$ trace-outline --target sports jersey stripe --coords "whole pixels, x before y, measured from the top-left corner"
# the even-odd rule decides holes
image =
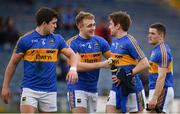
[[[95,57],[93,56],[97,54],[99,55],[102,55],[102,52],[93,52],[91,53],[78,53],[82,56],[83,55],[91,57]]]
[[[150,64],[149,69],[149,73],[158,73],[158,66],[160,66],[156,63],[151,61],[149,62]],[[170,73],[172,70],[172,61],[171,61],[168,67],[168,69],[167,73]]]
[[[138,63],[137,60],[134,59],[127,54],[123,54],[111,53],[111,57],[113,58],[115,66],[123,66],[132,65],[136,65]]]
[[[71,112],[76,106],[75,97],[75,92],[73,91],[69,91],[69,103]]]
[[[142,91],[141,91],[137,93],[136,92],[137,100],[138,110],[141,111],[143,111],[144,107],[144,101]]]
[[[161,43],[160,48],[162,56],[162,67],[167,67],[167,52],[165,47],[163,43],[162,45]]]
[[[96,52],[94,53],[79,53],[80,57],[80,61],[83,62],[89,63],[100,62],[102,61],[102,52]]]
[[[165,56],[165,67],[167,67],[167,52],[164,44],[163,44]]]
[[[30,34],[35,31],[33,30],[28,32],[27,32],[23,35],[20,37],[19,38],[16,44],[14,49],[16,50],[20,40],[21,39]]]
[[[111,56],[111,51],[109,50],[103,53],[104,54],[108,55],[108,59],[110,54]]]
[[[144,54],[137,43],[137,42],[133,37],[129,35],[131,37],[128,37],[132,43],[138,53],[141,59],[142,58],[144,57]]]
[[[56,62],[57,60],[57,56],[58,50],[56,49],[31,49],[27,51],[26,52],[24,56],[24,60],[30,61],[33,62]]]
[[[68,40],[66,41],[68,42],[66,42],[69,47],[71,43],[71,42],[77,38],[78,38],[78,35],[76,35],[72,37]]]
[[[142,58],[144,57],[144,54],[140,48],[136,41],[133,37],[131,37],[129,38],[135,48],[138,53],[141,59]]]
[[[162,63],[162,67],[164,67],[164,56],[165,58],[164,52],[161,44],[160,46],[161,53],[162,57],[161,55]]]
[[[22,53],[18,53],[18,54],[23,55],[25,54],[21,52]]]
[[[167,57],[168,59],[167,55],[167,51],[165,45],[166,44],[163,44],[165,56],[165,67],[167,67],[168,62]]]
[[[68,49],[69,48],[64,48],[59,51],[62,53]]]

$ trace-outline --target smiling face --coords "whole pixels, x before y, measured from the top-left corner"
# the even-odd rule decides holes
[[[156,45],[158,42],[159,44],[159,42],[161,38],[161,35],[162,34],[158,33],[157,29],[153,28],[149,28],[148,39],[149,44],[154,45]]]
[[[78,27],[80,31],[80,32],[84,37],[89,38],[93,36],[94,36],[95,32],[96,24],[94,19],[90,19],[86,18],[88,19],[83,19],[81,23],[79,23]]]

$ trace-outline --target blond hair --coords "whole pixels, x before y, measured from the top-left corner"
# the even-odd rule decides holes
[[[83,19],[95,19],[95,17],[92,13],[83,11],[80,11],[77,15],[75,19],[76,23],[76,25],[79,25],[80,21],[81,23]]]

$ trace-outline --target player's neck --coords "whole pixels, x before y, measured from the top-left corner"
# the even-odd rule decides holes
[[[127,36],[127,32],[118,32],[116,35],[116,37],[121,38],[125,36],[126,34]]]
[[[159,40],[157,43],[153,44],[154,46],[155,47],[165,42],[163,41],[165,40]]]
[[[158,44],[164,43],[164,38],[160,38],[158,42]]]
[[[92,38],[85,35],[80,32],[79,35],[80,37],[85,39],[89,39]]]
[[[37,27],[35,30],[41,35],[48,35],[43,31],[45,30],[41,27]]]

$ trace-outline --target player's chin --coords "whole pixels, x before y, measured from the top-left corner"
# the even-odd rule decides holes
[[[150,40],[147,42],[152,45],[154,43]]]
[[[87,35],[90,37],[92,37],[94,36],[94,33],[92,34]]]
[[[52,29],[50,32],[50,33],[54,33],[55,29]]]

